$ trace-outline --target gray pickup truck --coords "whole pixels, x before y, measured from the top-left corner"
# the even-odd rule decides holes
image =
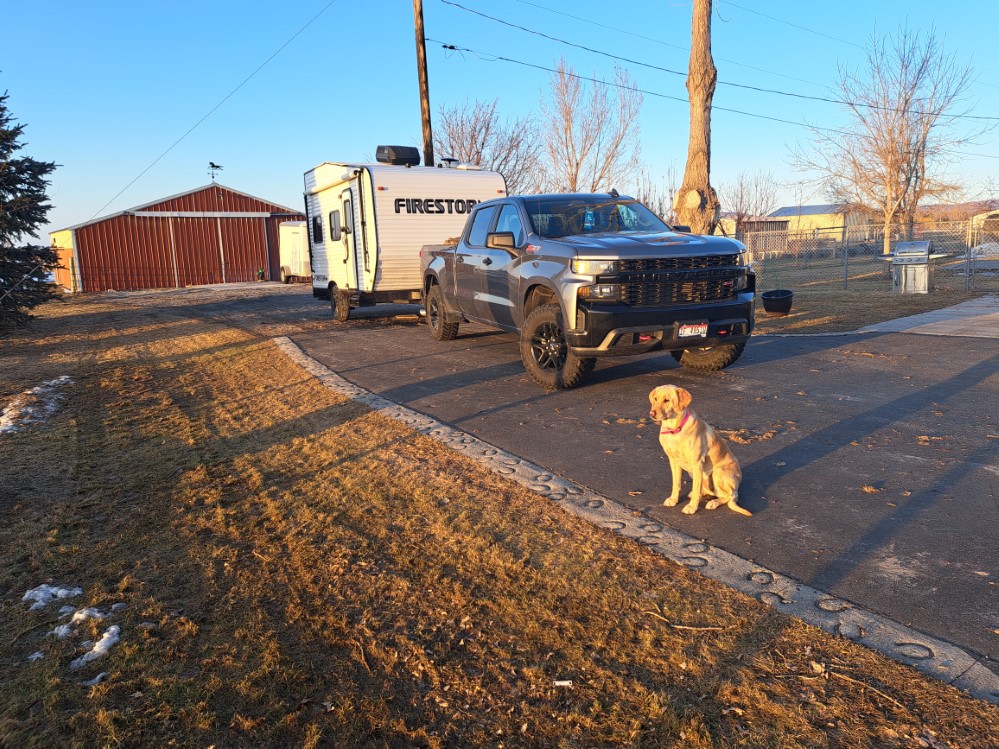
[[[456,338],[460,323],[475,322],[519,334],[521,359],[532,378],[548,390],[572,387],[584,381],[600,357],[668,350],[683,367],[717,371],[738,360],[753,329],[756,281],[741,243],[727,238],[676,232],[639,201],[613,194],[555,194],[500,198],[477,204],[456,243],[424,246],[421,251],[423,305],[431,335],[441,341]]]

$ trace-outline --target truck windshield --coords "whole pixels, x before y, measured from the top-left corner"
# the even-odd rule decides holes
[[[535,232],[542,237],[547,238],[615,232],[665,232],[671,229],[648,208],[639,202],[628,199],[621,200],[578,197],[558,197],[538,196],[523,199]]]

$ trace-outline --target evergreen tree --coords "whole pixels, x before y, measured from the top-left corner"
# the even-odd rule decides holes
[[[5,92],[0,98],[0,328],[24,322],[29,318],[27,311],[56,295],[56,286],[49,282],[49,274],[59,265],[56,253],[48,246],[17,243],[32,239],[50,211],[46,189],[49,183],[48,176],[57,166],[51,162],[41,162],[29,157],[16,157],[23,146],[20,140],[25,126],[15,124],[5,105],[9,95]]]

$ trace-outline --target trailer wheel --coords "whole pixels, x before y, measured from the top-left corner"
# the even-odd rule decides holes
[[[282,284],[286,284],[290,283],[291,279],[290,269],[286,266],[280,266],[280,281]]]
[[[331,306],[331,311],[333,319],[338,322],[345,322],[349,319],[350,310],[349,299],[348,295],[338,289],[335,285],[330,285],[329,294]]]
[[[683,350],[670,352],[675,360],[684,368],[702,371],[720,371],[739,359],[745,347],[745,343],[739,343]]]
[[[520,353],[526,371],[537,383],[547,390],[572,388],[582,383],[594,369],[596,359],[579,357],[569,347],[565,337],[561,310],[558,304],[544,304],[534,309],[525,321],[520,340]]]
[[[438,284],[433,284],[427,293],[426,306],[426,318],[432,338],[439,341],[453,340],[458,335],[459,323],[455,322],[446,322],[443,295]]]

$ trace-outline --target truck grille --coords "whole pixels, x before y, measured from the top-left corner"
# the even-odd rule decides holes
[[[724,300],[735,296],[733,277],[721,279],[706,279],[660,283],[622,283],[620,301],[632,306],[658,306],[671,304],[704,303]]]
[[[621,271],[625,273],[634,272],[644,272],[670,270],[695,270],[724,267],[739,266],[739,254],[730,254],[728,255],[693,256],[681,256],[620,260]]]
[[[620,261],[621,271],[616,281],[621,285],[620,301],[631,306],[658,306],[674,304],[698,304],[725,300],[737,295],[735,280],[745,273],[745,268],[739,265],[739,255],[733,255],[655,258]]]

